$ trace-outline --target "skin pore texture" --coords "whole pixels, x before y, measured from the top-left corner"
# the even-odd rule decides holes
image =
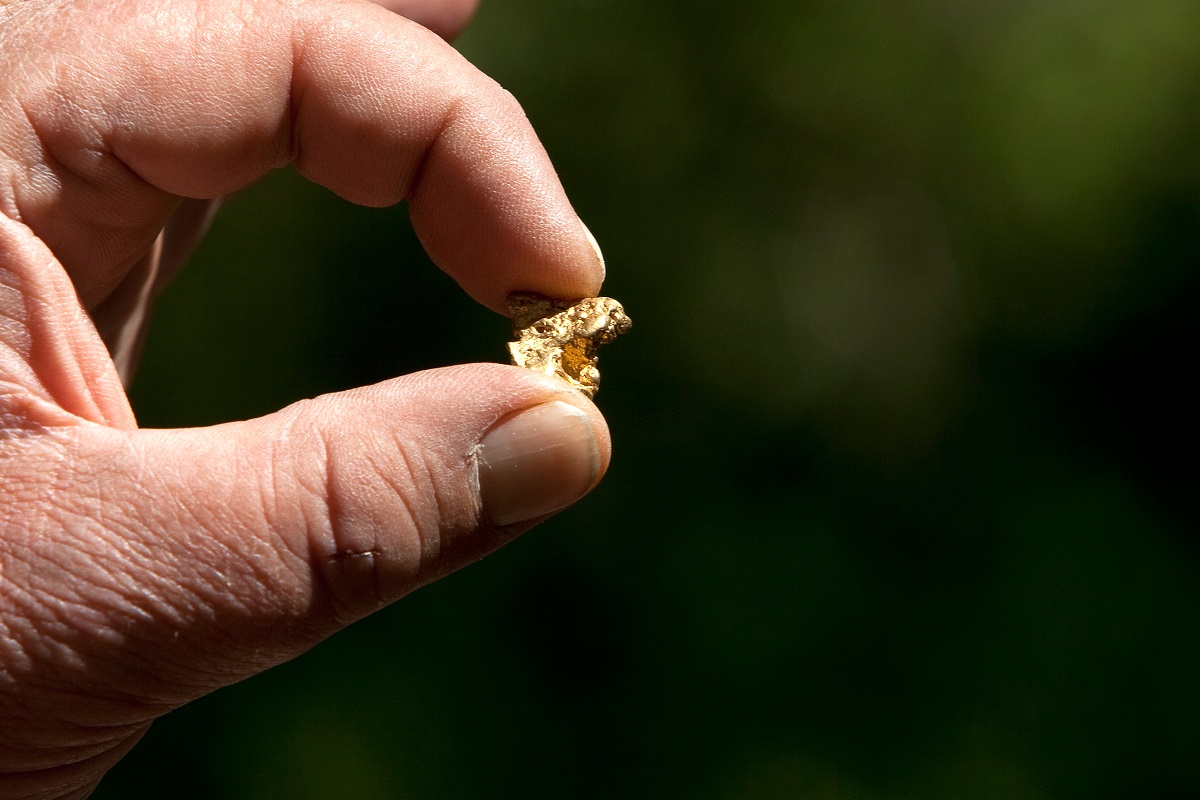
[[[0,310],[0,798],[85,797],[158,715],[294,656],[351,622],[480,557],[590,490],[607,469],[610,444],[603,418],[587,399],[557,380],[502,365],[461,365],[297,403],[264,418],[193,430],[139,430],[120,378],[133,364],[150,301],[202,234],[215,200],[286,164],[355,203],[383,206],[407,200],[415,230],[434,261],[480,303],[503,314],[508,293],[522,289],[560,298],[596,295],[603,278],[603,264],[516,101],[446,44],[474,9],[464,0],[296,0],[0,0]]]

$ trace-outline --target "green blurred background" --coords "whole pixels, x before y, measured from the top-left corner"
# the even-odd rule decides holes
[[[521,100],[610,264],[606,292],[626,303],[636,329],[604,352],[602,406],[612,427],[616,454],[607,480],[590,498],[484,562],[415,594],[293,662],[165,717],[103,784],[96,797],[247,798],[1200,798],[1200,581],[1193,376],[1200,330],[1200,5],[1191,0],[1123,2],[763,0],[731,5],[677,0],[486,0],[459,49]],[[358,209],[284,171],[231,201],[190,268],[162,300],[133,399],[143,425],[194,425],[259,415],[296,399],[442,364],[503,359],[508,322],[468,301],[419,251],[403,209]]]

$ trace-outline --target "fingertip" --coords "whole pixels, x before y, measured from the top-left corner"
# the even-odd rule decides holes
[[[594,476],[586,490],[590,492],[602,479],[610,466],[612,446],[611,433],[606,420],[599,408],[591,399],[559,379],[517,367],[501,367],[507,371],[513,372],[516,378],[523,381],[531,378],[547,392],[544,403],[556,402],[568,405],[581,413],[591,428],[596,444],[598,460]]]
[[[443,248],[433,241],[426,241],[425,245],[435,263],[454,278],[473,299],[503,316],[510,316],[508,297],[515,292],[531,292],[554,298],[571,300],[599,296],[606,272],[605,263],[598,244],[584,223],[576,218],[573,223],[561,225],[549,235],[533,236],[522,242],[508,240],[507,244],[477,246],[464,239],[455,242],[452,248]],[[556,237],[558,242],[546,241]],[[464,252],[468,247],[474,252]]]
[[[483,513],[491,524],[501,527],[534,520],[560,510],[574,503],[594,486],[600,475],[601,457],[594,425],[585,410],[561,400],[553,400],[518,412],[504,419],[483,436],[477,451],[480,497]]]
[[[559,298],[581,298],[597,294],[605,272],[597,247],[569,200],[550,159],[513,94],[469,64],[459,53],[414,23],[382,12],[362,15],[365,23],[382,29],[377,41],[362,42],[358,26],[330,27],[324,15],[310,16],[303,57],[298,61],[297,82],[304,90],[296,115],[296,166],[302,174],[355,202],[382,206],[407,198],[413,228],[431,259],[476,300],[500,313],[506,313],[506,297],[514,291],[532,291]],[[346,58],[375,65],[368,74],[344,67]],[[415,9],[424,3],[406,0]]]

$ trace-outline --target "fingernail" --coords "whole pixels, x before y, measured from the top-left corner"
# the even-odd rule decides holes
[[[585,412],[565,402],[555,401],[533,407],[503,421],[483,437],[478,452],[479,485],[484,513],[495,526],[505,526],[542,516],[564,508],[582,497],[597,479],[600,463],[599,449],[593,428]]]
[[[596,239],[587,226],[580,221],[587,239],[595,253],[600,264],[602,275],[606,272],[604,256]]]

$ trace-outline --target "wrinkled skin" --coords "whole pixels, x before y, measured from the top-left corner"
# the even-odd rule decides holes
[[[149,302],[201,236],[215,200],[286,164],[356,203],[385,206],[407,198],[414,227],[434,261],[480,303],[503,313],[506,295],[518,288],[566,298],[598,294],[604,268],[517,103],[445,44],[473,11],[469,0],[314,0],[0,0],[0,436],[0,797],[84,797],[158,715],[296,655],[349,622],[480,556],[537,520],[497,532],[486,523],[469,454],[498,420],[554,398],[584,409],[596,431],[602,471],[608,460],[608,437],[595,406],[550,379],[500,365],[469,365],[408,376],[350,392],[303,401],[265,418],[202,429],[139,430],[119,378],[133,369]]]

